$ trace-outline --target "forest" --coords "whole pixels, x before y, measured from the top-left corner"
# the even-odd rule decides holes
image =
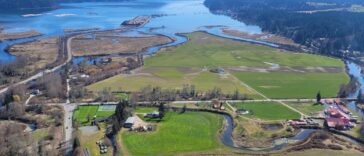
[[[297,43],[307,46],[314,52],[332,56],[352,58],[363,56],[357,51],[364,51],[364,27],[361,26],[364,24],[364,12],[352,9],[355,6],[360,6],[364,5],[364,1],[356,0],[281,0],[206,0],[205,4],[213,13],[226,15],[249,24],[257,25],[261,27],[263,31],[287,37],[292,39]]]

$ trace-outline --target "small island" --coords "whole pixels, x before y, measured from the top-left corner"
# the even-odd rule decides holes
[[[150,21],[151,17],[149,16],[138,16],[134,18],[133,19],[124,21],[121,25],[124,26],[142,26],[146,24]]]

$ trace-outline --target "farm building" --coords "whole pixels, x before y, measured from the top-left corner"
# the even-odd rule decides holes
[[[331,118],[329,117],[325,119],[326,123],[329,128],[333,128],[341,130],[344,130],[350,128],[351,126],[349,119],[343,118]]]
[[[136,119],[134,118],[136,117],[131,117],[127,118],[127,119],[124,124],[124,127],[127,128],[131,128],[134,124]]]

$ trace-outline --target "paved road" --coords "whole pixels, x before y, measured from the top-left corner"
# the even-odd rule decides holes
[[[76,105],[72,104],[63,104],[64,112],[64,130],[65,134],[64,141],[66,143],[65,145],[66,153],[68,153],[72,152],[72,138],[73,128],[72,124],[73,112],[76,107]]]

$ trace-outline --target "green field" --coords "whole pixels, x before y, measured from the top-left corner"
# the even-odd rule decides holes
[[[323,111],[324,110],[324,106],[321,104],[317,104],[313,102],[287,102],[285,103],[294,108],[295,108],[305,114],[308,115],[314,114],[320,111]]]
[[[131,155],[175,155],[181,153],[215,150],[223,146],[218,139],[218,131],[222,128],[223,118],[222,116],[210,113],[194,112],[187,112],[182,114],[176,113],[168,112],[162,122],[159,123],[157,127],[157,131],[149,133],[144,133],[126,132],[121,133],[122,140],[125,147]]]
[[[118,75],[113,77],[96,83],[89,86],[88,85],[88,89],[95,91],[101,90],[105,87],[109,87],[113,90],[117,90],[121,88],[126,91],[139,91],[140,89],[149,85],[154,86],[159,86],[165,89],[181,89],[184,84],[194,84],[197,90],[207,91],[212,89],[215,87],[221,88],[222,91],[226,93],[232,93],[236,90],[238,90],[242,93],[250,95],[254,97],[255,95],[244,87],[231,75],[225,75],[221,76],[218,74],[212,73],[207,71],[203,72],[192,69],[185,71],[177,71],[182,69],[168,68],[164,67],[162,68],[144,68],[141,72],[144,74],[134,75]],[[176,70],[170,73],[171,69]]]
[[[257,102],[253,103],[237,103],[233,105],[238,109],[242,109],[249,110],[249,114],[243,116],[245,116],[251,118],[257,118],[265,120],[278,120],[295,119],[300,118],[300,114],[279,103],[273,102]]]
[[[343,73],[277,73],[266,73],[244,72],[233,73],[239,79],[263,94],[270,98],[315,98],[318,91],[320,91],[323,97],[336,97],[336,96],[341,84],[345,84],[349,81],[349,77]]]
[[[164,50],[151,57],[145,58],[145,66],[134,73],[129,75],[118,75],[91,85],[86,88],[94,91],[98,91],[109,86],[114,91],[120,89],[127,91],[137,91],[149,85],[163,87],[161,88],[176,89],[181,88],[183,84],[192,84],[196,86],[197,90],[202,91],[212,90],[215,87],[221,88],[224,93],[231,93],[237,89],[241,92],[253,98],[262,98],[248,89],[241,82],[245,83],[270,98],[313,98],[319,90],[324,97],[331,97],[336,95],[340,85],[348,82],[349,78],[346,74],[344,68],[344,64],[341,60],[323,56],[301,53],[295,53],[269,47],[240,42],[217,37],[201,32],[186,34],[189,38],[189,42],[168,50]],[[278,64],[280,67],[294,69],[290,71],[279,71],[259,72],[258,68],[268,69],[272,66],[268,63]],[[207,71],[217,67],[223,67],[225,70],[225,74],[218,74]],[[237,69],[243,68],[249,68],[248,72],[242,72]],[[297,69],[304,69],[304,72],[297,72]],[[325,70],[335,68],[335,71]]]
[[[158,54],[145,60],[145,66],[150,67],[214,67],[219,66],[223,67],[240,66],[251,66],[255,67],[257,66],[265,67],[270,66],[263,62],[270,62],[278,64],[282,66],[336,66],[343,67],[343,64],[340,60],[316,55],[299,53],[283,52],[278,49],[246,43],[231,40],[217,37],[200,32],[197,32],[188,34],[187,35],[191,41],[180,46],[172,51],[156,53]]]
[[[79,123],[82,125],[89,125],[94,117],[98,118],[101,117],[105,117],[113,115],[115,111],[114,110],[106,111],[99,111],[99,106],[97,105],[90,105],[86,106],[78,106],[78,108],[74,111],[73,118],[74,121]],[[90,120],[91,121],[87,122],[87,118],[88,114],[90,116]]]
[[[148,113],[156,111],[158,111],[158,109],[154,107],[138,107],[133,111],[136,113]]]

